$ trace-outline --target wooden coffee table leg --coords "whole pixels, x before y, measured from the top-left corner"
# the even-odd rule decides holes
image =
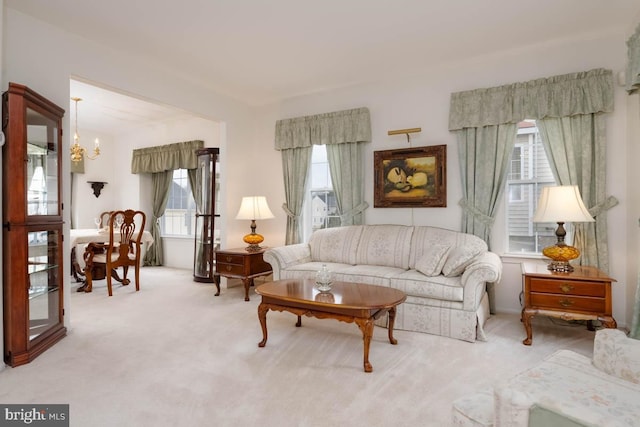
[[[302,323],[301,322],[301,317],[299,314],[297,317],[297,321],[295,325],[297,327],[301,327]]]
[[[261,303],[258,307],[258,315],[260,322],[263,335],[263,339],[262,340],[258,345],[260,347],[264,347],[266,344],[268,335],[267,334],[266,316],[267,312],[270,309],[265,304]]]
[[[372,366],[369,361],[369,351],[371,339],[373,334],[374,320],[373,318],[365,319],[360,318],[356,318],[355,321],[359,327],[363,334],[364,354],[364,371],[368,373],[372,372]]]
[[[393,331],[395,320],[396,311],[396,307],[395,306],[390,309],[389,310],[388,314],[389,318],[388,330],[388,334],[389,340],[391,344],[395,345],[397,344],[397,340],[393,337]]]

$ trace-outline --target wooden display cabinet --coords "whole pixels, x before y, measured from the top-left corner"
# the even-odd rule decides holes
[[[25,86],[10,82],[8,90],[3,94],[2,119],[6,142],[3,148],[3,296],[4,318],[4,361],[12,367],[28,363],[67,334],[63,322],[63,240],[61,160],[62,121],[64,110]]]
[[[219,148],[204,148],[197,150],[198,164],[195,189],[194,195],[196,199],[195,230],[194,265],[193,277],[196,282],[214,282],[215,264],[215,252],[220,246],[215,231],[216,218],[219,218],[218,204],[219,194]]]

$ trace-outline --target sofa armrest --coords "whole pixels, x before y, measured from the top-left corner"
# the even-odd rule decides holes
[[[308,262],[311,262],[311,255],[310,246],[304,242],[300,244],[289,245],[268,249],[263,255],[263,260],[272,266],[273,276],[273,280],[280,280],[280,271],[292,266]]]
[[[640,384],[640,340],[627,337],[623,331],[615,329],[602,329],[597,331],[594,341],[594,346],[593,365],[598,369],[610,375],[638,384]]]
[[[479,256],[469,265],[465,269],[462,275],[461,282],[464,289],[464,295],[463,306],[465,310],[471,310],[475,307],[477,307],[485,292],[487,287],[487,283],[499,283],[502,272],[502,263],[498,255],[492,252],[486,252]]]

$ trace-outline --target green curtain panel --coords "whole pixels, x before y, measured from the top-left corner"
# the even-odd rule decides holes
[[[148,266],[159,266],[163,265],[163,247],[159,222],[159,218],[164,214],[168,200],[168,194],[171,183],[173,179],[173,170],[152,173],[153,201],[153,214],[151,224],[151,233],[154,239],[154,244],[149,247],[144,256],[143,265]]]
[[[326,145],[328,154],[330,171],[343,225],[363,223],[362,211],[368,207],[364,199],[364,191],[362,157],[359,144],[371,141],[371,128],[369,111],[367,107],[281,120],[276,122],[275,137],[275,149],[281,151],[282,156],[286,203],[282,206],[287,215],[287,223],[285,244],[301,243],[300,218],[307,186],[307,177],[312,155],[312,145]]]
[[[342,226],[363,224],[364,218],[363,211],[368,208],[368,204],[364,199],[363,144],[355,142],[347,144],[331,144],[326,146],[330,173],[334,191],[336,195],[337,205]]]
[[[285,245],[300,243],[302,239],[301,240],[300,218],[307,186],[308,169],[311,161],[312,151],[312,147],[306,147],[283,150],[281,152],[283,168],[283,175],[285,191],[285,203],[282,207],[287,216],[286,232],[285,237]]]
[[[561,185],[578,185],[584,203],[595,220],[595,223],[585,223],[573,224],[575,231],[573,244],[582,252],[578,264],[595,266],[608,273],[609,261],[606,211],[619,203],[616,198],[606,195],[606,158],[605,119],[602,113],[596,114],[584,114],[559,118],[544,118],[538,121],[538,126],[546,153],[556,180]]]
[[[633,93],[640,89],[640,25],[638,25],[634,34],[628,39],[627,44],[628,58],[626,72],[626,88],[629,93]]]
[[[493,125],[476,128],[465,128],[455,132],[458,143],[463,195],[460,204],[463,208],[462,223],[462,231],[473,234],[483,239],[490,246],[490,237],[497,206],[505,186],[508,167],[516,137],[517,125],[512,123],[500,125]]]
[[[204,142],[200,140],[190,141],[137,149],[133,150],[131,169],[132,174],[145,173],[155,173],[169,170],[186,169],[197,169],[197,159],[196,150],[204,147]]]

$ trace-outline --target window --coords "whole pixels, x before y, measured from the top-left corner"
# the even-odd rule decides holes
[[[192,193],[188,177],[188,171],[185,169],[173,170],[173,179],[169,189],[168,200],[165,212],[161,219],[160,224],[162,235],[167,236],[194,236],[195,214],[195,202]]]
[[[542,187],[556,185],[535,121],[527,120],[518,124],[518,130],[515,144],[512,154],[507,178],[506,205],[507,253],[540,253],[543,247],[552,245],[556,242],[555,231],[556,224],[533,223],[532,218],[535,212]]]
[[[306,242],[314,230],[340,226],[340,219],[338,213],[337,200],[332,186],[326,149],[325,145],[314,145],[313,149],[309,180],[310,181],[309,190],[305,198],[304,213],[304,226],[303,235]]]

